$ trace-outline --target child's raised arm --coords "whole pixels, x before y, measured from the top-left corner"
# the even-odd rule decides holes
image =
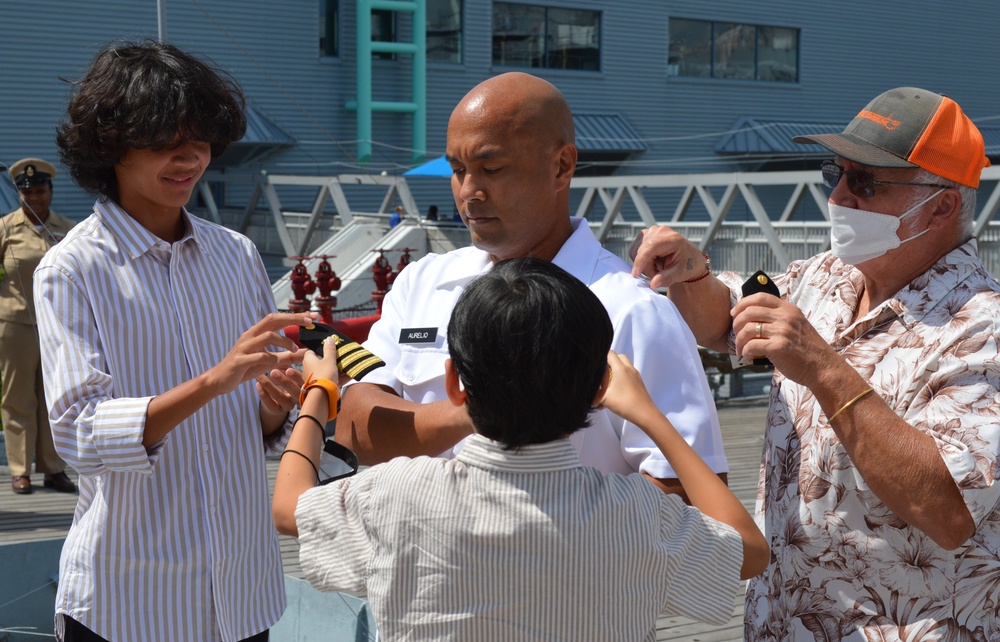
[[[321,453],[325,439],[325,426],[336,414],[335,408],[339,398],[339,390],[335,382],[339,380],[334,337],[330,336],[325,342],[322,359],[310,350],[306,352],[303,359],[303,375],[307,382],[320,381],[322,385],[314,385],[307,390],[302,401],[299,415],[279,464],[272,503],[272,516],[277,530],[282,534],[298,536],[295,514],[299,497],[307,490],[316,486]]]
[[[602,405],[623,418],[635,424],[647,433],[672,466],[692,505],[707,515],[734,528],[741,536],[743,543],[743,563],[740,575],[742,580],[752,577],[765,570],[769,556],[769,548],[763,535],[741,503],[726,485],[677,432],[669,421],[655,405],[647,391],[639,373],[626,356],[621,356],[610,350],[608,358],[611,377]]]

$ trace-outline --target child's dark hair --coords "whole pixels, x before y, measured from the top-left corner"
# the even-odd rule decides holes
[[[499,262],[487,273],[475,279],[459,298],[451,316],[447,333],[450,355],[467,393],[467,410],[478,432],[512,449],[531,444],[547,442],[570,434],[587,425],[587,418],[605,372],[613,334],[612,324],[602,303],[582,282],[549,261],[520,257]]]
[[[117,200],[117,182],[114,168],[124,157],[129,148],[162,150],[178,142],[193,141],[210,143],[213,159],[223,153],[229,144],[242,138],[246,130],[245,97],[234,79],[227,73],[214,68],[171,45],[149,41],[140,43],[119,43],[108,45],[95,57],[68,104],[66,118],[57,130],[57,142],[61,159],[82,189]]]

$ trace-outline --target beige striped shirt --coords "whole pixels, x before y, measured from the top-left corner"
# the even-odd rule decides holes
[[[258,399],[252,380],[198,410],[149,452],[141,444],[149,399],[194,377],[220,362],[243,332],[276,307],[262,263],[252,243],[243,236],[186,214],[187,233],[173,246],[157,238],[113,203],[97,202],[94,214],[77,226],[43,260],[35,273],[35,296],[48,404],[58,454],[80,473],[80,497],[61,558],[56,608],[111,641],[174,642],[242,639],[270,627],[283,613],[285,598],[277,537],[271,520]]]
[[[315,587],[369,596],[381,640],[570,641],[655,640],[655,621],[661,613],[683,615],[717,624],[731,619],[742,558],[742,541],[735,531],[660,491],[639,475],[604,474],[582,466],[570,440],[559,440],[510,452],[476,434],[454,458],[399,458],[337,483],[312,489],[300,498],[296,512],[302,568]]]

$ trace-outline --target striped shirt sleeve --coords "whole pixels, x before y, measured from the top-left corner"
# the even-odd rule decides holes
[[[366,525],[365,507],[379,470],[368,469],[356,476],[308,490],[300,496],[295,513],[299,537],[301,569],[314,587],[324,591],[339,591],[362,597],[367,593],[368,565],[372,555],[371,535]]]
[[[134,471],[150,475],[160,449],[156,446],[148,452],[142,444],[147,408],[152,396],[114,399],[114,379],[107,371],[100,334],[91,311],[90,298],[65,268],[50,264],[40,266],[34,275],[36,308],[43,369],[45,373],[45,394],[49,408],[54,442],[58,453],[69,465],[84,475],[95,475],[110,471]]]

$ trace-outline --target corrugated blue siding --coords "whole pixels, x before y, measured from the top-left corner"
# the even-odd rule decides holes
[[[156,2],[146,3],[115,1],[98,4],[62,0],[28,5],[12,1],[0,1],[0,129],[0,162],[9,165],[22,157],[39,156],[59,165],[55,142],[55,129],[62,119],[70,86],[66,81],[78,78],[103,41],[113,36],[156,34]],[[93,199],[84,196],[60,166],[54,184],[53,210],[77,219],[89,213]]]
[[[632,157],[636,164],[620,170],[629,173],[726,171],[738,168],[712,148],[743,118],[793,122],[846,123],[875,95],[893,86],[916,85],[951,95],[974,118],[986,119],[1000,115],[1000,84],[989,80],[1000,64],[994,29],[1000,22],[1000,3],[977,0],[964,4],[962,10],[943,12],[940,3],[916,0],[903,9],[882,3],[851,9],[840,3],[817,4],[786,0],[748,2],[744,0],[575,0],[550,0],[540,5],[601,11],[601,72],[529,69],[559,86],[576,112],[620,113],[648,148]],[[329,174],[355,170],[355,117],[344,105],[355,98],[355,2],[341,0],[340,56],[329,58],[319,56],[319,0],[278,1],[270,0],[167,0],[167,33],[171,42],[231,70],[258,109],[297,142],[294,146],[265,159],[263,167],[271,172]],[[77,78],[101,44],[113,38],[156,36],[156,2],[49,0],[25,12],[23,3],[0,0],[0,124],[0,163],[35,154],[55,161],[54,130],[61,117],[70,87],[59,78]],[[673,17],[790,27],[800,29],[800,81],[794,84],[671,77],[666,74],[668,19]],[[453,106],[477,82],[508,69],[491,65],[491,3],[484,0],[465,1],[462,64],[428,63],[428,159],[444,153],[447,122]],[[409,115],[377,114],[374,120],[375,154],[369,169],[400,173],[411,165]],[[410,97],[408,57],[375,61],[375,98],[402,101]],[[85,216],[92,200],[74,187],[63,172],[56,180],[55,209],[71,216]],[[432,203],[450,211],[447,180],[424,179],[411,184],[422,207]],[[228,188],[230,202],[242,205],[250,186]],[[400,38],[409,37],[408,17],[400,20]]]

